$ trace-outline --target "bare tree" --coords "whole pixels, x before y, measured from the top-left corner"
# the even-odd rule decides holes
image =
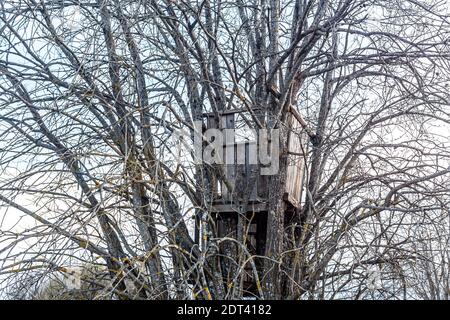
[[[0,201],[4,209],[0,237],[0,284],[4,294],[28,297],[54,274],[65,272],[65,267],[95,263],[103,265],[109,282],[97,281],[113,299],[236,299],[248,294],[243,282],[249,271],[257,282],[253,296],[263,299],[360,299],[448,298],[448,282],[450,118],[449,97],[450,25],[445,1],[382,0],[190,1],[175,0],[145,1],[103,0],[2,0],[0,12]],[[205,113],[218,124],[222,113],[244,109],[246,127],[258,131],[280,129],[279,171],[267,177],[267,229],[263,254],[254,254],[247,241],[249,230],[245,217],[249,194],[257,177],[252,177],[243,190],[231,189],[240,208],[236,235],[222,236],[216,232],[212,207],[217,180],[229,187],[221,167],[195,161],[195,123],[202,122],[205,130]],[[287,209],[284,198],[291,155],[303,164],[301,206]],[[294,134],[302,141],[297,153],[289,149],[289,139]],[[290,125],[293,116],[300,127]]]

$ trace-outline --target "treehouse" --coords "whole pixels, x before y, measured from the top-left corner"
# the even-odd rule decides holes
[[[257,120],[264,120],[263,116],[256,114],[251,114],[246,110],[228,110],[217,115],[212,113],[204,114],[205,135],[207,140],[214,140],[220,147],[216,149],[216,158],[222,161],[212,166],[215,174],[210,175],[212,205],[211,210],[215,224],[215,232],[217,237],[228,237],[237,239],[245,243],[248,251],[252,255],[264,255],[266,238],[268,230],[267,221],[269,183],[271,174],[277,174],[280,148],[278,137],[271,133],[258,130],[258,134],[250,129]],[[302,132],[299,116],[289,111],[286,119],[288,152],[287,157],[286,180],[283,196],[286,213],[299,208],[301,204],[304,163],[305,136]],[[248,295],[257,292],[256,281],[253,270],[255,266],[259,272],[262,261],[254,259],[255,265],[247,264],[244,271],[244,291]],[[225,269],[224,281],[229,284],[236,271],[231,262],[225,258],[222,264],[223,272]],[[236,249],[232,244],[228,243],[219,247],[224,256],[232,257]],[[211,139],[210,131],[216,134],[221,133],[221,140],[216,137]]]

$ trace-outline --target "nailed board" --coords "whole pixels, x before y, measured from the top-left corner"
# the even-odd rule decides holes
[[[304,166],[304,157],[306,142],[306,136],[302,130],[302,126],[291,113],[288,116],[287,122],[289,127],[288,142],[288,156],[287,171],[285,193],[285,200],[289,201],[294,207],[300,207],[303,184]]]

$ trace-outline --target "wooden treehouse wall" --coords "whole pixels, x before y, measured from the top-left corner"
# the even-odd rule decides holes
[[[267,229],[267,217],[268,177],[259,173],[260,168],[257,162],[257,137],[251,137],[242,141],[238,141],[235,136],[224,136],[223,151],[223,157],[225,164],[221,165],[225,179],[231,188],[231,192],[224,181],[219,183],[220,179],[216,176],[213,185],[213,201],[212,210],[216,225],[217,236],[224,237],[237,238],[237,231],[241,226],[247,233],[244,237],[248,251],[253,255],[264,255]],[[288,130],[288,155],[284,199],[290,209],[301,207],[301,203],[304,168],[304,156],[306,141],[300,124],[291,112],[289,112],[286,123]],[[221,114],[218,123],[212,114],[206,114],[206,128],[211,129],[241,129],[243,122],[236,119],[242,116],[239,111],[228,111]],[[221,261],[224,279],[224,283],[229,284],[235,275],[236,269],[228,258],[234,256],[236,248],[229,242],[220,246],[220,250],[225,258]],[[244,269],[244,291],[251,294],[257,291],[255,280],[252,274],[251,266],[248,262]],[[247,190],[248,194],[247,212],[241,213],[237,206],[243,198],[243,190]],[[255,182],[251,190],[247,187],[252,175],[256,174]],[[262,261],[254,259],[258,271],[262,265]],[[239,221],[245,225],[239,226]],[[271,149],[269,141],[268,149]]]
[[[249,203],[264,203],[268,190],[268,177],[264,175],[260,175],[258,165],[255,165],[257,158],[257,140],[237,141],[235,137],[225,136],[223,148],[223,156],[226,163],[222,166],[226,182],[216,183],[213,192],[213,196],[217,205],[222,204],[229,204],[235,202],[245,189],[251,175],[256,170],[258,170],[256,180],[252,189],[249,194]],[[300,124],[293,115],[289,113],[286,124],[289,130],[288,137],[288,151],[287,172],[284,196],[284,200],[294,207],[300,207],[301,203],[304,169],[304,156],[306,141]],[[213,115],[209,114],[207,118],[207,128],[222,129],[236,129],[236,113],[230,111],[221,115],[219,126],[215,121]],[[230,192],[226,184],[237,192]]]

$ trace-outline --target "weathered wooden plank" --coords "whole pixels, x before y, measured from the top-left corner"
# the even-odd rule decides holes
[[[245,145],[246,175],[248,179],[248,183],[253,183],[252,190],[251,189],[249,200],[255,200],[258,196],[257,192],[258,186],[258,179],[257,175],[259,175],[258,168],[256,161],[256,142],[247,142]]]
[[[224,130],[224,150],[223,148],[224,154],[225,165],[224,163],[225,178],[228,182],[230,186],[234,189],[236,176],[235,171],[236,169],[234,164],[236,160],[236,155],[234,143],[234,135],[232,131],[228,130]],[[221,125],[222,129],[234,129],[235,123],[234,114],[228,114],[221,117]],[[225,183],[222,183],[222,198],[225,200],[231,200],[232,192],[229,191]]]
[[[300,200],[302,190],[304,161],[303,155],[304,139],[302,133],[302,126],[294,116],[290,113],[288,120],[288,125],[290,129],[288,136],[288,162],[286,184],[285,192],[286,196],[286,200],[296,207],[300,206],[301,198]]]
[[[215,203],[212,207],[212,212],[227,212],[229,213],[238,212],[238,209],[235,204],[227,204]],[[267,211],[267,203],[261,203],[250,203],[247,208],[248,212],[262,212]]]
[[[207,122],[206,124],[208,129],[214,128],[213,129],[219,128],[218,127],[218,125],[216,120],[215,119],[214,115],[209,115],[207,118]]]

